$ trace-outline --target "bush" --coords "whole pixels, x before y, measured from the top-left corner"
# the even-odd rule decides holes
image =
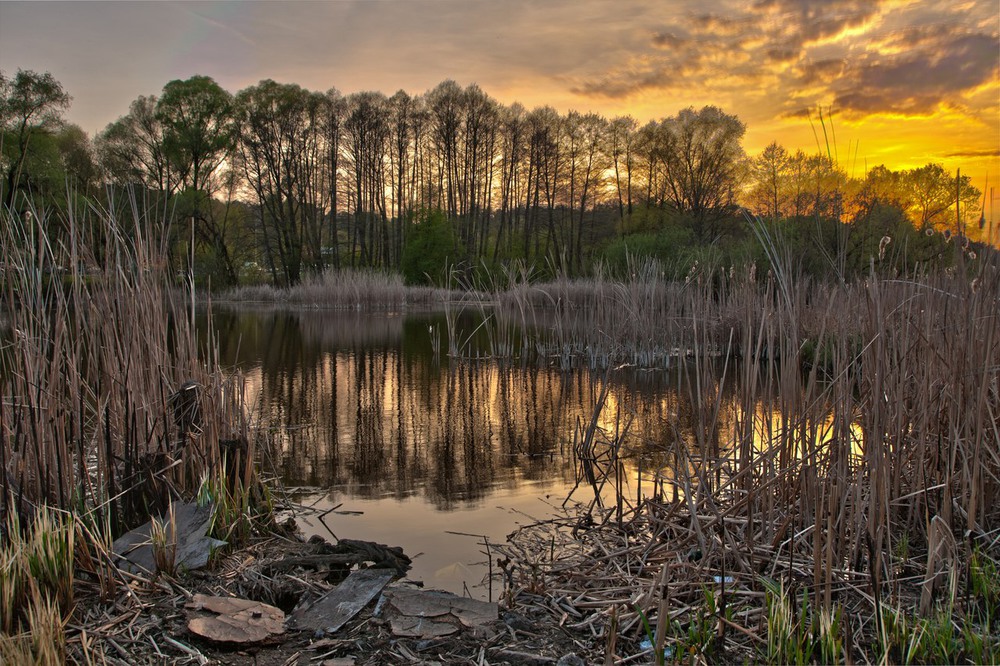
[[[441,285],[445,283],[448,275],[449,263],[455,257],[455,237],[450,223],[441,210],[427,212],[418,223],[409,231],[403,251],[401,262],[401,267],[405,281],[410,285],[433,284]]]
[[[605,264],[613,275],[623,275],[627,272],[629,257],[636,259],[657,259],[664,267],[674,268],[686,250],[694,242],[690,231],[678,225],[669,225],[655,232],[634,233],[616,239],[607,246],[602,254]]]

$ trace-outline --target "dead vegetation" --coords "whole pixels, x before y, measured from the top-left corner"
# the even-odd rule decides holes
[[[336,588],[335,566],[314,568],[317,547],[265,530],[268,493],[255,481],[253,440],[246,435],[240,385],[201,360],[185,304],[171,299],[138,225],[113,232],[102,263],[83,252],[84,242],[52,247],[40,222],[27,218],[4,224],[4,296],[12,338],[4,343],[0,413],[4,512],[44,526],[49,504],[65,519],[38,535],[64,534],[55,546],[35,549],[36,561],[66,573],[40,578],[19,545],[2,553],[13,576],[0,580],[6,620],[1,648],[7,661],[102,663],[308,663],[341,658],[341,663],[574,663],[710,662],[989,662],[998,660],[1000,524],[1000,272],[987,260],[938,276],[872,275],[853,285],[800,283],[775,252],[771,274],[696,273],[683,285],[665,285],[649,270],[630,283],[539,290],[523,285],[509,292],[517,314],[495,321],[511,328],[490,337],[496,359],[531,350],[514,332],[538,323],[531,297],[555,306],[541,358],[571,359],[590,353],[597,368],[687,354],[681,386],[697,418],[690,438],[677,437],[670,468],[646,467],[624,419],[616,432],[598,435],[598,415],[578,428],[576,445],[581,481],[599,490],[583,509],[514,533],[506,544],[492,544],[504,589],[499,619],[440,636],[402,635],[390,619],[366,609],[330,637],[299,630],[239,648],[210,646],[189,637],[189,609],[197,594],[263,602],[287,612]],[[109,537],[169,509],[171,498],[200,491],[213,501],[212,537],[250,545],[224,556],[210,574],[172,571],[177,560],[163,550],[175,537],[165,519],[150,535],[161,543],[156,572],[130,574],[114,564]],[[728,379],[738,383],[740,402],[724,414],[720,391]],[[385,564],[370,553],[348,567]],[[28,528],[5,522],[8,541]],[[50,271],[63,263],[75,267],[66,277]]]
[[[597,417],[577,430],[580,485],[601,489],[581,514],[526,529],[499,546],[514,599],[527,592],[563,626],[588,629],[607,649],[607,663],[765,661],[773,663],[995,662],[1000,648],[996,581],[988,582],[1000,559],[1000,278],[996,265],[980,265],[972,275],[903,278],[875,274],[858,284],[818,285],[800,283],[779,269],[759,282],[744,281],[722,287],[709,276],[697,295],[659,301],[679,314],[666,320],[695,362],[684,365],[682,387],[698,419],[689,442],[679,438],[670,468],[642,472],[641,442],[630,442],[627,425],[613,433],[596,433]],[[725,376],[734,377],[740,400],[731,414],[720,408]],[[612,299],[606,309],[627,318],[628,306]],[[635,330],[631,322],[617,328],[608,314],[602,331]],[[586,307],[601,318],[599,299]],[[579,300],[566,290],[560,302]]]

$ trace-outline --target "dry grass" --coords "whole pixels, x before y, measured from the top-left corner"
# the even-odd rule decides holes
[[[976,553],[990,563],[1000,558],[1000,274],[994,259],[969,268],[970,273],[903,278],[875,276],[855,284],[811,284],[779,269],[768,276],[705,275],[676,286],[636,277],[632,284],[560,282],[535,289],[533,296],[568,310],[550,328],[581,350],[607,339],[611,362],[627,360],[638,350],[676,348],[694,361],[683,365],[680,389],[696,420],[691,441],[678,442],[671,468],[645,473],[643,497],[624,484],[619,465],[607,465],[599,482],[617,489],[617,506],[605,508],[595,499],[580,518],[543,525],[514,537],[504,552],[523,573],[514,593],[545,589],[547,608],[635,657],[644,628],[660,622],[674,648],[712,660],[898,660],[901,641],[949,642],[942,652],[920,652],[916,659],[972,660],[998,653],[996,614],[982,613],[997,592],[962,593],[974,587],[968,564]],[[581,460],[580,480],[588,479],[601,455],[613,461],[629,444],[608,436],[605,453],[590,451]],[[886,608],[892,617],[920,615],[926,619],[894,634],[884,627]],[[735,380],[740,403],[728,415],[720,410],[722,384]],[[943,608],[956,628],[953,635],[937,619]],[[574,318],[586,321],[591,334],[575,329]],[[613,622],[619,638],[608,635]]]
[[[123,221],[99,210],[91,221],[39,213],[21,216],[4,212],[0,221],[0,261],[5,267],[0,298],[10,333],[0,351],[0,460],[0,515],[20,513],[26,530],[43,504],[74,512],[87,538],[76,550],[86,555],[80,565],[94,573],[111,571],[101,562],[110,538],[166,509],[171,496],[195,494],[203,478],[221,465],[220,441],[245,438],[242,379],[219,372],[211,344],[197,341],[186,304],[170,291],[164,262],[147,238],[148,222],[138,215]],[[95,239],[86,229],[102,228],[103,238]],[[91,253],[90,247],[102,247],[101,258]]]
[[[234,288],[219,295],[218,300],[222,302],[254,303],[258,302],[313,306],[364,311],[393,311],[411,308],[440,308],[451,299],[461,298],[462,294],[439,288],[406,286],[400,275],[376,270],[329,269],[321,275],[308,277],[301,284],[288,288],[277,288],[266,285],[257,285]]]

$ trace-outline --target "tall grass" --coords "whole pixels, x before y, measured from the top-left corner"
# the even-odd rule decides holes
[[[400,310],[413,307],[440,308],[450,299],[461,298],[461,294],[443,288],[406,286],[401,275],[379,270],[328,269],[320,275],[308,276],[300,284],[285,288],[260,285],[238,287],[219,294],[218,299],[223,301],[277,303],[370,311]]]
[[[595,562],[560,561],[552,566],[557,578],[586,567],[593,580],[614,580],[609,597],[620,601],[625,585],[653,601],[658,583],[656,561],[695,578],[672,583],[671,600],[700,608],[695,592],[707,572],[734,576],[734,598],[755,599],[756,607],[741,607],[745,616],[759,618],[761,632],[774,632],[758,657],[778,662],[851,659],[858,649],[873,658],[896,660],[907,650],[917,659],[955,661],[996,654],[996,586],[986,586],[982,572],[1000,560],[1000,266],[997,255],[966,257],[957,269],[934,274],[881,272],[875,257],[865,280],[820,284],[800,276],[789,254],[760,229],[772,267],[762,272],[751,266],[693,274],[684,282],[667,283],[649,266],[617,284],[599,276],[583,281],[557,281],[499,297],[549,308],[547,333],[581,353],[604,346],[610,362],[657,366],[642,351],[688,356],[679,367],[679,397],[695,422],[689,438],[674,440],[677,450],[665,452],[672,468],[646,472],[655,476],[621,528],[617,506],[600,523],[622,535],[585,536],[582,551],[619,553],[606,572],[593,573]],[[621,633],[658,613],[652,602],[618,618]],[[594,486],[605,480],[621,494],[630,491],[611,477],[621,472],[609,467]],[[735,381],[736,405],[722,405],[722,385]],[[920,622],[888,624],[887,616],[922,616]],[[609,445],[629,456],[628,440]],[[769,618],[759,599],[773,595]],[[665,477],[674,485],[674,493],[663,492]],[[689,553],[698,553],[697,565],[687,565]]]
[[[198,341],[182,296],[170,290],[166,260],[150,238],[151,221],[138,214],[123,220],[104,210],[89,209],[82,220],[72,211],[0,212],[0,264],[4,265],[0,298],[9,333],[0,333],[0,462],[4,471],[0,484],[0,514],[20,513],[27,525],[42,504],[76,512],[85,520],[90,535],[114,536],[166,509],[171,497],[195,494],[201,480],[221,464],[219,441],[245,438],[241,380],[219,372],[211,339]]]

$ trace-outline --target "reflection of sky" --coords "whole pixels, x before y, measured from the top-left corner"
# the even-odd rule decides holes
[[[402,546],[411,557],[419,552],[413,576],[458,593],[484,576],[476,539],[446,535],[447,531],[482,534],[499,541],[525,519],[518,511],[545,518],[544,496],[558,506],[575,483],[577,464],[572,451],[576,429],[588,427],[604,381],[604,373],[566,372],[550,367],[434,361],[426,331],[437,315],[366,315],[334,311],[215,312],[224,365],[242,365],[254,414],[270,424],[277,449],[277,471],[288,486],[322,499],[315,507],[365,512],[362,517],[333,514],[327,520],[336,535]],[[838,436],[832,415],[823,414],[812,423],[786,422],[772,406],[757,401],[748,417],[731,381],[721,386],[706,366],[700,382],[704,402],[697,406],[690,396],[691,377],[663,371],[621,371],[611,377],[604,407],[598,418],[597,455],[606,454],[609,440],[628,426],[623,495],[631,500],[654,493],[653,476],[659,477],[666,500],[683,494],[683,486],[675,486],[678,444],[688,451],[682,462],[693,477],[708,458],[739,456],[734,446],[744,425],[751,434],[754,456],[760,456],[770,443],[804,430],[820,444]],[[720,400],[715,428],[699,429],[698,421]],[[847,420],[847,449],[857,455],[859,434]],[[594,493],[584,485],[574,492],[573,501],[590,502]],[[313,518],[306,530],[323,534],[326,530]],[[604,487],[606,501],[614,497],[613,487]]]
[[[322,512],[341,504],[342,511],[361,511],[361,515],[330,514],[323,519],[337,537],[366,540],[384,544],[401,546],[414,562],[408,578],[423,581],[426,586],[462,594],[467,589],[475,598],[488,598],[486,554],[482,539],[468,535],[485,536],[492,543],[504,543],[507,535],[519,526],[552,517],[568,488],[561,485],[528,483],[515,489],[501,489],[481,505],[463,506],[448,512],[428,511],[424,502],[414,497],[396,500],[370,500],[347,497],[334,490],[312,507]],[[296,520],[306,535],[318,534],[330,540],[331,535],[315,516],[303,515]],[[494,580],[493,600],[497,599],[502,583]],[[300,501],[311,506],[318,498],[306,496]]]
[[[625,4],[600,0],[462,2],[431,0],[344,0],[335,2],[0,2],[0,67],[8,74],[20,68],[52,72],[76,99],[68,117],[92,134],[127,111],[129,103],[140,95],[156,94],[172,79],[208,74],[233,93],[268,77],[323,92],[334,86],[347,93],[369,90],[421,94],[447,79],[477,84],[502,102],[599,112],[608,116],[631,114],[642,122],[668,116],[687,106],[718,105],[748,122],[747,147],[756,153],[774,139],[791,149],[817,150],[815,109],[820,105],[838,110],[835,149],[849,171],[884,163],[891,168],[911,168],[934,160],[973,176],[977,186],[1000,169],[1000,57],[996,0],[921,2],[894,0],[632,0]]]

